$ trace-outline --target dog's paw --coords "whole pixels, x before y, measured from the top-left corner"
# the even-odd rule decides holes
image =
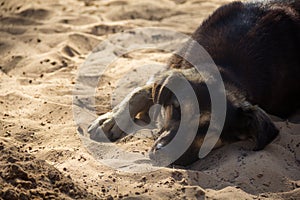
[[[93,122],[91,124],[88,128],[88,133],[90,134],[90,138],[94,140],[99,141],[103,138],[103,133],[102,135],[103,132],[110,141],[115,141],[125,136],[126,135],[117,125],[115,119],[115,113],[111,112],[109,112],[100,116]]]

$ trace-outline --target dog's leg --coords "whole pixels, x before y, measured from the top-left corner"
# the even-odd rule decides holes
[[[136,116],[140,113],[148,113],[149,109],[153,105],[153,101],[151,97],[152,85],[147,85],[141,88],[137,88],[125,97],[125,99],[112,110],[112,111],[100,116],[89,126],[88,131],[90,134],[90,139],[97,140],[102,137],[99,135],[101,132],[99,128],[102,130],[110,141],[115,141],[125,136],[130,128],[130,121],[135,119]],[[116,121],[122,124],[122,129],[117,125]]]

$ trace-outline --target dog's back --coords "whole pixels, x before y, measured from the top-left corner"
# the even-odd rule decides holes
[[[259,105],[268,112],[282,117],[286,117],[294,112],[300,105],[300,87],[299,83],[300,77],[300,60],[299,56],[300,48],[300,1],[263,1],[248,3],[235,2],[224,6],[215,11],[194,33],[191,37],[205,48],[221,71],[225,84],[234,84],[247,93],[247,98],[253,103]],[[170,62],[170,68],[187,68],[191,66],[188,63],[175,55]],[[187,57],[193,54],[187,44],[181,51],[185,53]]]

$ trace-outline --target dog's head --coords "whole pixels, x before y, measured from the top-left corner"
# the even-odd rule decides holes
[[[197,160],[199,151],[207,131],[210,124],[211,110],[211,102],[206,83],[209,82],[203,74],[201,75],[192,69],[173,71],[173,72],[160,78],[158,82],[154,84],[152,94],[153,102],[162,106],[160,113],[156,115],[157,122],[160,129],[160,136],[154,145],[151,151],[152,155],[164,148],[176,135],[181,122],[183,115],[189,116],[190,123],[196,122],[198,127],[196,135],[191,144],[183,154],[173,164],[187,165]],[[235,88],[226,87],[226,97],[227,101],[226,108],[226,117],[224,126],[220,137],[214,148],[216,148],[226,143],[231,143],[239,140],[252,139],[256,142],[254,150],[258,150],[262,149],[274,139],[278,135],[278,130],[265,112],[258,107],[251,105]],[[191,101],[189,95],[181,95],[181,102],[172,90],[175,88],[177,93],[185,93],[188,88],[179,84],[183,79],[187,80],[191,87],[196,97],[196,101]],[[195,104],[198,104],[200,111],[200,116],[195,113]],[[180,140],[176,144],[181,144]],[[181,136],[181,140],[185,140]]]

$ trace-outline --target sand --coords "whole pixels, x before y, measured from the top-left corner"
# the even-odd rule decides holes
[[[146,82],[153,69],[158,70],[167,62],[170,52],[163,51],[163,48],[177,49],[175,43],[170,44],[168,37],[159,37],[160,49],[142,49],[123,55],[125,46],[135,44],[135,48],[145,48],[139,42],[123,39],[119,52],[110,48],[112,44],[119,42],[116,38],[111,39],[112,34],[134,30],[131,34],[137,34],[136,28],[151,27],[158,27],[190,35],[197,27],[215,8],[231,0],[180,0],[142,1],[116,0],[96,1],[90,0],[34,1],[0,0],[0,7],[0,135],[0,198],[7,199],[155,199],[300,199],[300,123],[278,120],[275,125],[280,129],[280,136],[264,150],[256,152],[246,148],[248,142],[240,142],[223,147],[212,152],[205,158],[196,162],[187,168],[177,166],[173,168],[165,167],[140,173],[134,171],[131,167],[139,166],[141,163],[127,163],[132,172],[126,172],[107,166],[117,160],[124,162],[129,158],[121,156],[117,159],[113,159],[115,145],[110,143],[94,144],[81,135],[96,115],[107,112],[134,88]],[[77,94],[78,76],[87,63],[93,65],[90,55],[96,55],[96,66],[103,67],[105,62],[113,61],[105,70],[99,82],[96,74],[92,73],[84,83],[91,86],[91,90],[95,91],[95,112],[91,112],[89,99],[83,99],[83,93]],[[154,140],[147,130],[140,132],[140,137],[127,137],[116,144],[119,149],[144,156]],[[106,163],[99,161],[99,157],[94,157],[98,153],[105,155]],[[80,95],[83,102],[73,101],[75,95]],[[147,39],[148,35],[139,35],[140,39]],[[86,105],[85,109],[80,109],[79,103]],[[113,60],[112,51],[117,59]]]

